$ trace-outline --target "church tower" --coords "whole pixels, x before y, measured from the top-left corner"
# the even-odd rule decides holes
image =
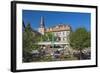
[[[42,15],[40,21],[40,26],[38,30],[43,36],[45,32],[45,30],[44,18]]]

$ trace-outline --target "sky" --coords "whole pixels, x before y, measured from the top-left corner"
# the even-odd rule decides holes
[[[74,32],[77,28],[82,27],[86,28],[89,32],[91,28],[90,26],[91,24],[91,14],[89,13],[84,13],[80,12],[82,13],[76,12],[62,12],[48,11],[42,11],[28,10],[23,10],[22,13],[22,19],[24,22],[26,26],[29,22],[31,26],[31,27],[36,30],[38,30],[38,29],[40,26],[40,20],[42,15],[44,18],[45,27],[47,28],[55,26],[59,24],[66,24],[67,26],[67,24],[71,26],[72,30],[74,30]]]

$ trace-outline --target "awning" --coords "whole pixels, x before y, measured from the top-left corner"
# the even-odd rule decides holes
[[[54,43],[50,42],[39,42],[38,45],[53,45],[51,44],[60,45],[65,45],[70,43],[67,42],[52,42]]]

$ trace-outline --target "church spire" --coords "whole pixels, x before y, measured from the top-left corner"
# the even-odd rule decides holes
[[[40,26],[41,28],[45,28],[44,19],[43,15],[42,17],[41,15]]]

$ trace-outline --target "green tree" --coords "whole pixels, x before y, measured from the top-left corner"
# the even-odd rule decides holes
[[[28,24],[25,29],[23,33],[23,49],[28,52],[31,51],[32,45],[34,41],[33,38],[35,35],[32,33],[30,24]]]
[[[41,40],[42,42],[47,41],[48,38],[46,34],[42,35],[41,36]]]
[[[56,38],[52,32],[48,32],[43,35],[42,36],[42,41],[56,41]]]
[[[89,32],[84,28],[79,28],[75,31],[70,33],[69,39],[70,41],[69,40],[70,45],[72,48],[77,50],[80,51],[80,60],[82,57],[82,50],[87,47],[90,47],[90,32]]]
[[[29,23],[24,29],[23,34],[23,55],[24,61],[30,61],[30,58],[32,60],[31,54],[32,50],[38,50],[39,48],[39,47],[36,43],[40,40],[38,35],[34,32],[33,31]]]

